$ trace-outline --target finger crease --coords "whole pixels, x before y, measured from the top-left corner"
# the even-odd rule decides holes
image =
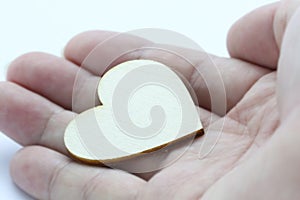
[[[62,162],[65,162],[65,160],[55,166],[55,168],[51,174],[50,177],[48,188],[48,200],[52,200],[52,194],[54,193],[54,189],[58,180],[59,180],[60,175],[61,177],[62,172],[65,168],[71,164],[71,160],[67,160],[65,164],[61,165]]]
[[[98,179],[98,178],[103,175],[103,171],[100,171],[97,173],[89,179],[87,180],[89,181],[85,181],[85,183],[82,189],[82,199],[84,200],[88,200],[91,195],[96,189],[99,184],[99,182],[94,180]]]
[[[56,116],[64,112],[64,111],[62,108],[61,110],[53,111],[47,119],[47,121],[46,122],[43,130],[39,136],[38,141],[37,139],[37,144],[43,144],[43,140],[44,140],[46,135],[47,135],[49,127],[50,127],[51,122],[54,118]]]

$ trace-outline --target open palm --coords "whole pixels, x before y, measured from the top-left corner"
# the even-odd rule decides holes
[[[290,77],[297,76],[293,54],[296,48],[294,42],[300,47],[300,42],[297,38],[298,31],[292,24],[300,21],[300,15],[296,14],[288,29],[281,51],[281,58],[278,65],[279,53],[278,47],[285,27],[279,26],[284,22],[273,24],[274,15],[278,11],[279,4],[273,4],[255,11],[244,18],[233,27],[229,36],[229,50],[233,58],[229,59],[211,56],[223,78],[227,99],[228,114],[222,116],[217,109],[214,114],[210,113],[209,93],[201,77],[197,76],[192,66],[182,62],[172,55],[147,49],[128,54],[118,59],[114,64],[133,59],[153,59],[164,63],[178,70],[189,80],[200,100],[200,112],[202,121],[206,130],[206,137],[197,138],[183,156],[172,165],[154,173],[134,175],[119,170],[81,164],[70,159],[63,142],[63,135],[66,127],[76,114],[88,108],[84,102],[86,96],[90,96],[99,79],[100,69],[85,66],[83,75],[86,81],[80,94],[83,103],[72,109],[72,94],[77,72],[84,59],[96,45],[115,34],[111,32],[97,31],[83,33],[72,39],[65,49],[65,59],[42,53],[31,53],[20,57],[11,64],[8,74],[8,82],[1,83],[0,130],[21,144],[26,146],[14,156],[11,166],[12,176],[17,185],[32,196],[39,199],[211,199],[254,199],[258,198],[273,199],[299,199],[300,178],[297,171],[300,161],[296,149],[299,138],[295,132],[298,126],[299,112],[291,112],[297,101],[297,79],[293,78],[294,83],[289,82]],[[168,47],[188,58],[207,78],[216,76],[210,69],[211,65],[205,53]],[[102,56],[106,56],[116,49],[131,47],[137,48],[161,46],[136,38],[125,38],[121,37],[109,46]],[[203,157],[198,153],[202,144],[202,153],[210,150],[216,140],[217,144],[210,153]],[[277,65],[282,68],[277,80]],[[290,13],[286,5],[279,8]],[[274,93],[278,87],[279,94]],[[289,51],[291,44],[294,49]]]

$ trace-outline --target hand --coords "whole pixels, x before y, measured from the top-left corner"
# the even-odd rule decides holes
[[[299,62],[297,51],[300,47],[299,32],[297,24],[300,20],[300,10],[297,11],[286,30],[285,26],[296,9],[296,4],[281,4],[276,3],[259,9],[248,15],[235,24],[229,33],[228,46],[232,59],[212,57],[219,70],[224,81],[228,105],[228,113],[224,116],[218,116],[221,112],[215,111],[213,124],[208,120],[211,115],[208,89],[201,78],[193,75],[193,67],[185,63],[179,63],[178,59],[167,53],[145,51],[129,54],[121,58],[117,62],[140,58],[157,60],[177,69],[190,81],[200,100],[202,122],[206,130],[208,141],[214,141],[218,134],[218,127],[224,123],[221,137],[214,149],[206,158],[199,159],[198,151],[204,138],[197,138],[189,149],[176,163],[156,173],[135,175],[118,170],[80,164],[70,159],[63,143],[64,130],[70,120],[86,108],[79,107],[72,111],[72,92],[76,74],[83,60],[96,45],[115,33],[99,31],[87,32],[74,37],[65,48],[65,59],[42,53],[32,53],[21,56],[12,63],[8,72],[8,81],[0,83],[0,130],[16,141],[25,146],[13,159],[11,165],[12,178],[19,187],[32,196],[39,199],[149,199],[154,197],[161,199],[300,199],[300,179],[299,175],[300,161],[298,152],[299,128],[298,120],[300,114],[297,104],[299,100],[297,73]],[[206,62],[205,53],[175,49],[191,60],[206,77],[214,76],[210,70],[210,62]],[[122,38],[111,46],[102,56],[108,55],[113,50],[131,45],[137,48],[152,45],[145,40]],[[86,81],[83,98],[92,92],[90,88],[96,85],[99,79],[99,69],[84,67]],[[282,44],[283,32],[287,30]],[[274,94],[277,87],[278,94]]]

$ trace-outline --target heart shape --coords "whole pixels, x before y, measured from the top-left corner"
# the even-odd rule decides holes
[[[152,152],[179,141],[202,133],[202,125],[197,111],[191,96],[182,80],[175,72],[165,65],[156,61],[146,60],[133,60],[119,64],[105,73],[98,85],[98,96],[103,105],[88,110],[78,115],[70,122],[65,131],[64,141],[66,147],[72,156],[82,161],[89,163],[110,163],[129,159],[144,153]]]

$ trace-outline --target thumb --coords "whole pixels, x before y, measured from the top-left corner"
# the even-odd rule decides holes
[[[279,61],[278,84],[278,102],[281,114],[281,123],[266,145],[260,149],[259,153],[255,154],[252,158],[235,168],[209,189],[202,199],[208,200],[213,199],[270,199],[296,199],[300,199],[300,179],[299,170],[300,166],[299,147],[300,136],[299,132],[300,128],[299,120],[300,116],[300,28],[300,8],[289,11],[288,16],[291,16],[285,29],[281,46],[281,52]]]
[[[295,13],[295,12],[300,5],[300,1],[298,0],[282,0],[279,5],[279,6],[276,11],[274,16],[273,29],[276,42],[278,47],[280,48],[282,44],[283,37],[288,24]]]
[[[300,10],[299,8],[295,10],[289,10],[294,13],[287,14],[288,16],[292,15],[292,16],[286,28],[284,36],[281,45],[281,52],[278,65],[278,84],[277,88],[278,102],[279,107],[282,121],[288,117],[289,113],[291,113],[296,107],[300,106],[300,44]]]

